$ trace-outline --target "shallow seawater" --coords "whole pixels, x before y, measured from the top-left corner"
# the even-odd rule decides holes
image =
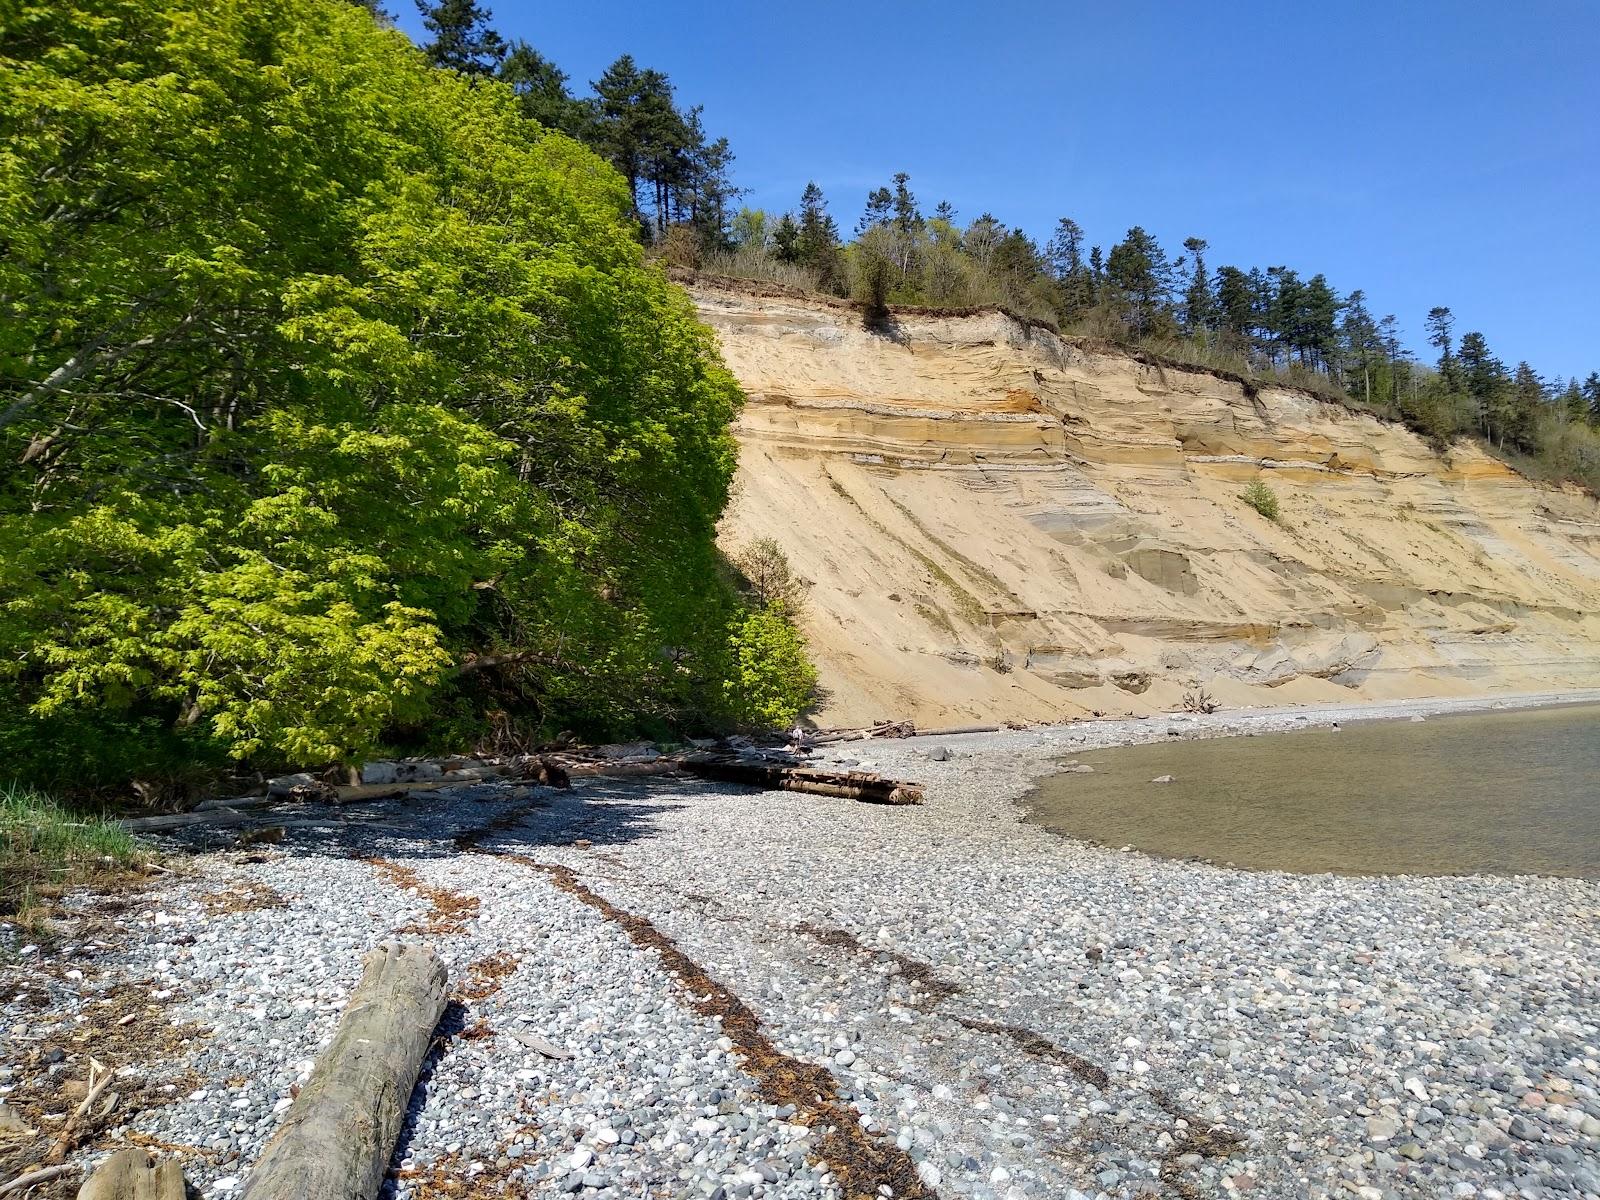
[[[1170,857],[1196,857],[1247,868],[1362,874],[1543,874],[1600,878],[1600,704],[1346,725],[1340,732],[1326,729],[1164,743],[1085,752],[1074,759],[1094,767],[1094,773],[1059,775],[1043,780],[1030,800],[1031,820],[1064,834]],[[1168,785],[1149,782],[1163,774],[1175,777]]]

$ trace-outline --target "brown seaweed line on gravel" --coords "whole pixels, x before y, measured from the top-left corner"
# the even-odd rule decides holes
[[[844,929],[819,927],[808,922],[802,922],[794,927],[796,931],[811,937],[826,946],[892,962],[900,967],[902,978],[913,982],[924,992],[924,999],[912,1006],[924,1011],[961,992],[957,986],[940,977],[929,964],[896,951],[867,946],[853,934]]]
[[[428,884],[411,868],[382,858],[370,857],[362,860],[395,885],[403,889],[413,889],[432,906],[432,911],[425,920],[402,927],[398,933],[423,933],[448,934],[462,931],[467,923],[477,916],[480,905],[478,898]]]
[[[937,1200],[937,1194],[922,1182],[909,1155],[896,1146],[870,1135],[861,1126],[858,1115],[839,1097],[835,1079],[827,1069],[800,1061],[778,1050],[764,1032],[756,1015],[744,1002],[710,976],[644,917],[622,910],[583,884],[569,867],[541,862],[516,852],[481,851],[514,861],[548,875],[556,886],[596,910],[623,929],[637,946],[654,951],[668,971],[676,975],[692,1007],[703,1016],[716,1016],[743,1059],[744,1068],[756,1079],[763,1099],[778,1106],[793,1105],[799,1119],[820,1129],[816,1155],[830,1168],[843,1189],[846,1200],[878,1200],[880,1186],[887,1185],[898,1200]],[[463,838],[467,845],[478,849],[479,838]]]

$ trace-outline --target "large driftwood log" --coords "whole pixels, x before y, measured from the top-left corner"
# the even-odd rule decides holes
[[[446,968],[432,949],[418,944],[388,942],[367,954],[363,973],[330,1044],[247,1179],[241,1200],[372,1200],[378,1194],[401,1127],[407,1104],[437,1023],[446,1006]]]
[[[125,1149],[114,1154],[104,1162],[83,1185],[77,1194],[77,1200],[185,1200],[186,1190],[179,1163],[173,1157],[153,1164],[148,1153],[140,1149]]]
[[[683,770],[703,778],[773,789],[853,799],[869,802],[899,805],[922,803],[922,785],[882,777],[869,772],[834,772],[774,763],[706,755],[687,757],[683,762]]]

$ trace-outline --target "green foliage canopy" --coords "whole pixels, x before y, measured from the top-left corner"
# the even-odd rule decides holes
[[[305,762],[354,756],[397,730],[424,729],[436,713],[520,703],[542,720],[608,725],[650,715],[727,715],[741,703],[718,672],[741,603],[719,573],[713,537],[735,461],[728,425],[741,396],[686,298],[641,258],[624,180],[586,149],[525,119],[510,87],[432,69],[404,37],[343,0],[26,0],[0,24],[0,744],[90,727],[107,772],[135,770],[167,741],[236,757]]]

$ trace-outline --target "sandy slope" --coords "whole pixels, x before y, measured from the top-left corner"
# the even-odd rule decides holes
[[[1166,709],[1197,683],[1232,705],[1580,687],[1600,683],[1600,504],[1580,491],[1532,484],[1470,446],[1439,456],[1412,433],[1294,391],[1265,387],[1252,397],[1238,383],[1083,349],[995,312],[959,317],[901,314],[890,337],[865,332],[848,306],[761,289],[699,283],[690,290],[751,399],[738,424],[742,467],[724,541],[776,537],[810,587],[806,625],[829,693],[823,723],[908,716],[924,723],[974,719],[1037,719]],[[1259,473],[1281,496],[1284,517],[1274,525],[1243,504],[1237,494]]]

